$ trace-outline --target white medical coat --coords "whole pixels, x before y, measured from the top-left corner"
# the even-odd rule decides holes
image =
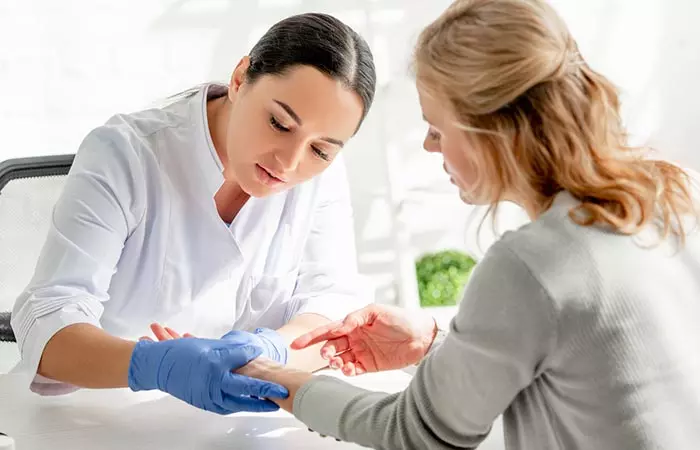
[[[278,328],[299,313],[316,313],[336,320],[370,301],[357,273],[351,207],[344,165],[338,159],[321,175],[290,190],[264,198],[250,198],[229,227],[219,217],[213,197],[223,183],[222,167],[208,131],[206,99],[225,93],[225,87],[209,85],[167,107],[112,117],[107,123],[91,132],[82,143],[55,209],[48,234],[33,278],[14,306],[12,322],[22,357],[20,368],[33,378],[47,340],[62,328],[75,323],[90,323],[118,336],[134,338],[149,332],[148,323],[159,321],[200,336],[217,337],[231,329],[251,329],[259,326]]]

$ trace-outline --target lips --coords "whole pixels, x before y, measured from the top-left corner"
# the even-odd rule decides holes
[[[261,182],[269,186],[275,186],[283,184],[287,182],[285,179],[275,173],[264,167],[256,163],[256,171]]]
[[[445,163],[443,163],[443,167],[444,171],[448,174],[450,182],[454,185],[457,186],[457,184],[452,174]]]
[[[450,180],[453,184],[454,183],[454,179],[453,179],[452,175],[448,169],[446,163],[443,163],[443,170],[447,173],[450,178]]]
[[[275,171],[270,170],[264,166],[260,166],[265,172],[273,178],[274,178],[282,182],[286,182],[286,180],[281,176],[280,176],[274,172]]]

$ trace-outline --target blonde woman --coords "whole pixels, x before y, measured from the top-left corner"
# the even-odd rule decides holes
[[[457,314],[444,338],[431,319],[389,307],[371,306],[348,316],[344,322],[322,327],[296,339],[295,349],[327,340],[321,351],[332,367],[341,368],[347,375],[398,368],[421,362],[407,390],[393,395],[363,391],[340,380],[287,369],[259,359],[243,369],[246,374],[285,385],[291,395],[278,403],[319,433],[381,449],[473,449],[486,437],[494,420],[503,413],[506,445],[511,449],[695,449],[700,443],[700,238],[695,230],[695,211],[688,174],[670,163],[650,160],[628,146],[619,116],[618,96],[610,82],[585,63],[565,25],[550,6],[539,0],[458,0],[422,33],[415,54],[415,70],[422,111],[430,127],[424,148],[443,155],[446,169],[466,203],[496,206],[503,199],[521,204],[533,222],[504,236],[490,248],[472,276]]]

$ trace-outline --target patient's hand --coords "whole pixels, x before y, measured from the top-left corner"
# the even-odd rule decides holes
[[[188,332],[182,335],[174,330],[168,327],[164,327],[157,323],[152,323],[150,327],[155,336],[158,341],[164,341],[174,339],[178,339],[184,337],[196,337]],[[150,336],[143,336],[138,340],[153,340]]]
[[[364,373],[398,369],[417,363],[422,359],[432,344],[437,331],[437,326],[433,318],[422,312],[415,312],[393,306],[373,304],[350,314],[341,322],[336,322],[320,327],[297,338],[291,345],[291,349],[301,349],[320,342],[326,341],[321,350],[322,356],[330,361],[330,368],[340,369],[347,377]]]

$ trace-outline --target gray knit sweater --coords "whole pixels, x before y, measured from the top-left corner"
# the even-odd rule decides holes
[[[682,250],[674,252],[673,240],[649,249],[648,241],[575,225],[566,214],[577,202],[567,194],[559,194],[552,208],[533,223],[503,236],[487,253],[474,271],[446,340],[425,358],[407,390],[394,395],[364,391],[335,378],[319,376],[304,386],[295,397],[294,414],[317,432],[378,449],[473,449],[485,438],[495,418],[503,413],[505,440],[508,449],[538,450],[553,449],[637,450],[644,449],[690,450],[700,448],[700,235],[691,234]]]

